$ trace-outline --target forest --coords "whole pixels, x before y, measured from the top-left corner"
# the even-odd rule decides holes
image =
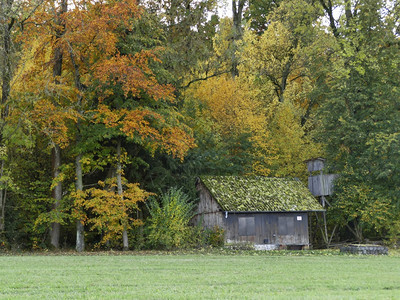
[[[197,198],[194,181],[198,175],[258,175],[276,177],[297,177],[306,184],[308,175],[305,160],[317,157],[326,157],[329,173],[339,174],[327,213],[329,228],[337,227],[334,240],[382,240],[394,246],[400,237],[400,8],[398,0],[228,0],[231,8],[227,17],[219,12],[229,3],[220,0],[3,0],[0,9],[0,67],[1,89],[0,114],[0,249],[25,250],[56,249],[169,249],[219,243],[220,230],[206,232],[189,224]]]

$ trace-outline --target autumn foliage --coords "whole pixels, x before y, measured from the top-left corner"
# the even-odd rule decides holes
[[[24,105],[19,105],[13,114],[26,116],[34,131],[50,141],[50,148],[59,147],[68,151],[72,148],[86,147],[81,137],[85,130],[103,127],[103,133],[96,138],[96,149],[100,148],[102,143],[124,139],[131,143],[139,145],[152,155],[157,151],[164,152],[181,160],[195,144],[189,128],[180,122],[181,116],[172,106],[175,101],[174,89],[171,84],[159,84],[151,65],[161,64],[160,55],[162,48],[154,47],[131,52],[121,51],[121,44],[132,34],[135,21],[140,18],[143,10],[135,0],[122,1],[75,1],[71,4],[66,2],[45,1],[35,9],[30,22],[26,25],[20,37],[23,47],[23,56],[27,63],[20,67],[20,76],[26,84],[18,85],[14,92],[23,97]],[[78,188],[72,193],[74,216],[94,230],[104,233],[103,242],[130,229],[132,224],[140,224],[131,218],[132,209],[137,209],[137,202],[144,201],[150,194],[139,188],[138,184],[126,183],[122,188],[122,192],[116,190],[118,175],[99,182],[97,187],[88,189]],[[68,181],[68,176],[57,170],[55,182]],[[122,163],[111,164],[111,168],[122,168]],[[115,106],[113,98],[121,99],[120,104]],[[87,150],[77,150],[81,158]],[[48,213],[60,214],[56,211]]]
[[[133,213],[139,210],[138,203],[143,202],[152,194],[140,189],[138,184],[127,183],[122,196],[117,193],[117,186],[115,178],[103,182],[99,182],[99,188],[91,188],[83,191],[72,193],[74,200],[74,216],[91,229],[98,232],[103,236],[99,245],[112,241],[117,241],[121,239],[124,228],[128,230],[134,226],[138,226],[143,224],[141,220],[132,217]]]
[[[275,2],[253,1],[232,19],[214,15],[218,0],[185,1],[85,0],[4,1],[0,14],[0,78],[1,82],[0,129],[0,240],[23,241],[24,247],[59,247],[63,238],[69,246],[77,235],[89,239],[88,244],[103,247],[122,239],[125,248],[151,237],[153,246],[159,244],[163,218],[146,223],[146,218],[154,212],[172,220],[171,228],[184,233],[191,211],[185,211],[185,224],[179,227],[167,204],[159,206],[162,196],[145,205],[150,195],[161,194],[175,186],[190,197],[190,204],[197,196],[193,180],[199,175],[257,175],[299,178],[306,183],[308,174],[304,160],[325,156],[332,172],[340,174],[327,216],[335,230],[340,227],[339,235],[361,239],[366,235],[384,237],[394,242],[398,240],[399,216],[399,131],[398,84],[399,80],[398,21],[399,11],[397,5],[376,1],[340,2],[292,0]],[[166,248],[180,247],[179,239],[167,235]]]

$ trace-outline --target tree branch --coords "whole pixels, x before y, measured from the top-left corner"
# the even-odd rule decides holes
[[[325,11],[328,15],[330,23],[330,26],[335,37],[336,38],[340,37],[336,26],[336,21],[333,16],[333,9],[331,0],[328,0],[328,3],[325,3],[324,0],[319,0],[320,3]]]
[[[204,78],[197,78],[190,81],[187,85],[183,86],[177,87],[177,89],[185,89],[189,87],[192,84],[199,81],[204,81],[213,77],[216,77],[225,74],[230,73],[230,70],[226,71],[223,71],[217,72],[211,75],[203,77]]]

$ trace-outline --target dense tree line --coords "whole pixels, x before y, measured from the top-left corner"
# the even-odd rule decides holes
[[[398,1],[363,0],[359,1],[263,0],[232,0],[232,18],[218,16],[218,6],[224,4],[214,0],[77,1],[57,0],[4,0],[1,4],[1,34],[0,197],[0,246],[11,248],[75,247],[79,251],[93,247],[137,248],[142,247],[176,247],[204,242],[205,234],[194,228],[186,230],[191,208],[196,201],[195,178],[199,174],[289,176],[306,180],[307,175],[304,160],[319,156],[327,157],[330,171],[340,174],[327,214],[332,225],[340,225],[337,238],[380,238],[396,243],[400,226],[400,169],[399,12]],[[181,237],[167,231],[166,227],[185,234]],[[171,216],[168,207],[183,213]]]

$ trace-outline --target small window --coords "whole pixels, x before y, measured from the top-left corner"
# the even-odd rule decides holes
[[[278,234],[281,235],[293,235],[294,233],[294,217],[288,217],[284,216],[286,217],[278,217]]]
[[[238,218],[239,228],[239,236],[254,236],[255,234],[255,221],[254,217],[240,217]]]

